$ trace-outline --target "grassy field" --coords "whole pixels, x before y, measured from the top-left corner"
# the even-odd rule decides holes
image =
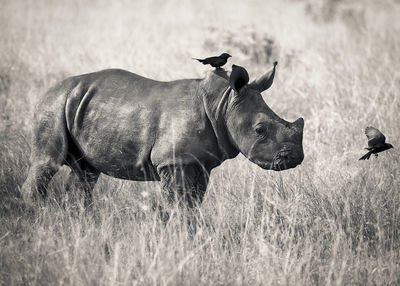
[[[400,1],[311,1],[178,1],[96,1],[0,0],[0,284],[5,285],[400,285],[400,95]],[[158,184],[122,181],[102,176],[94,190],[94,213],[86,214],[77,195],[64,193],[67,168],[63,168],[50,184],[50,202],[33,208],[24,205],[19,194],[28,166],[30,129],[33,108],[39,96],[58,81],[68,76],[114,67],[122,68],[159,80],[200,77],[209,69],[190,59],[212,55],[227,51],[234,56],[228,62],[245,66],[252,78],[269,68],[275,59],[279,62],[275,83],[263,96],[269,106],[282,117],[291,121],[301,116],[305,118],[304,141],[305,160],[298,168],[281,172],[264,171],[240,155],[213,170],[205,201],[200,210],[200,220],[204,222],[194,237],[189,236],[186,226],[174,219],[164,228],[150,206],[159,196]],[[358,161],[367,142],[363,130],[368,124],[379,128],[395,148],[369,161]]]

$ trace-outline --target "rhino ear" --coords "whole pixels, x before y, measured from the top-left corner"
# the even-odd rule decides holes
[[[247,85],[249,80],[249,76],[245,68],[236,65],[232,65],[232,71],[229,79],[229,83],[232,89],[239,93],[242,88]]]
[[[279,63],[276,61],[275,60],[273,68],[253,81],[250,84],[251,88],[255,89],[260,92],[262,92],[269,88],[272,85],[274,78],[276,66]]]

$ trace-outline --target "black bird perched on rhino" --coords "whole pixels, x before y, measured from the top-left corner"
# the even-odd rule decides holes
[[[208,64],[212,66],[212,67],[219,68],[226,64],[229,57],[230,59],[231,55],[227,53],[222,53],[221,55],[217,56],[209,57],[204,59],[200,59],[194,58],[192,58],[204,64],[202,65],[206,65]]]
[[[363,156],[358,160],[369,160],[370,157],[373,153],[377,158],[379,153],[389,149],[393,148],[392,144],[385,143],[386,138],[385,137],[379,130],[373,127],[368,127],[365,129],[365,133],[368,139],[368,148],[364,148],[370,151]]]

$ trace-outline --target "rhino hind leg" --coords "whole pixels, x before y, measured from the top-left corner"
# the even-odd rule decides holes
[[[57,172],[61,165],[56,162],[53,158],[43,158],[36,160],[31,160],[31,165],[28,172],[28,176],[23,185],[21,191],[23,197],[25,202],[29,203],[33,201],[38,202],[39,200],[43,200],[47,198],[47,187],[49,183],[52,178]]]
[[[84,206],[89,209],[92,205],[92,191],[99,177],[100,173],[85,160],[81,155],[77,155],[76,150],[71,151],[71,150],[76,148],[71,148],[71,144],[70,144],[70,152],[67,157],[67,165],[70,167],[71,171],[68,177],[66,185],[66,192],[69,193],[73,190],[79,189],[83,191],[84,199]]]
[[[56,114],[51,111],[48,111],[41,114],[35,123],[33,132],[31,153],[30,158],[30,166],[28,171],[28,175],[21,189],[22,196],[26,203],[37,202],[41,199],[47,199],[47,187],[51,179],[57,172],[64,162],[67,151],[67,136],[65,131],[63,117]]]

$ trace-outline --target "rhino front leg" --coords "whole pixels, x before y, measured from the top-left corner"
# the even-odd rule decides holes
[[[174,207],[178,206],[182,214],[188,214],[188,222],[192,229],[196,224],[196,218],[198,214],[198,208],[202,203],[208,182],[209,174],[201,166],[193,165],[188,165],[186,166],[173,166],[165,167],[159,170],[159,174],[161,183],[161,188],[163,196],[167,204],[167,211],[162,209],[161,218],[166,222],[169,218],[169,214]]]

